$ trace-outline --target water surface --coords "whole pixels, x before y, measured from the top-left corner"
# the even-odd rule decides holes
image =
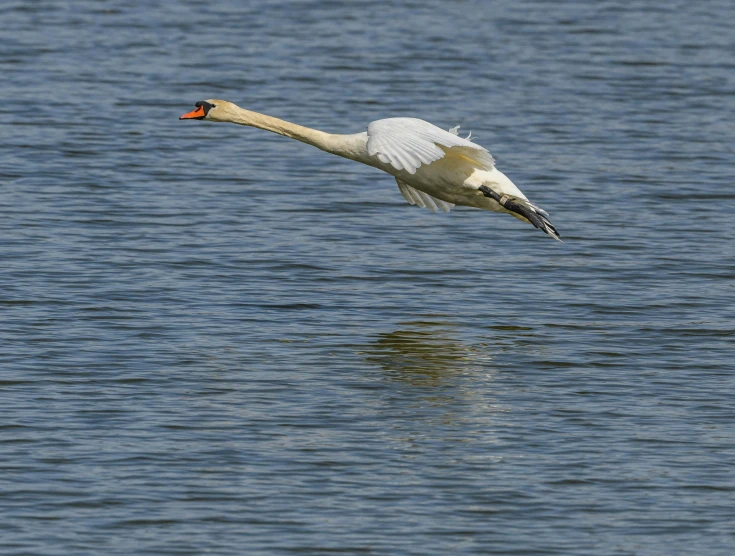
[[[735,549],[733,355],[735,300],[735,197],[732,174],[735,91],[733,12],[730,2],[413,2],[378,7],[366,2],[80,2],[8,2],[3,11],[0,189],[0,400],[0,537],[5,555],[90,554],[731,554]],[[461,123],[534,202],[547,209],[566,242],[562,245],[510,217],[462,208],[438,215],[406,204],[390,176],[257,129],[177,120],[195,101],[214,97],[331,132],[357,132],[378,117],[415,116],[447,128]]]

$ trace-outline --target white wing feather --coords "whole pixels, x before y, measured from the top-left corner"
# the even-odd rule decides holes
[[[493,170],[495,161],[486,149],[449,131],[445,131],[423,120],[412,118],[389,118],[375,121],[369,124],[367,149],[370,156],[376,156],[381,162],[390,164],[398,170],[404,170],[411,174],[415,174],[417,168],[424,164],[429,164],[444,157],[446,153],[440,146],[449,149],[456,147],[460,150],[469,149],[473,158],[484,170]]]
[[[412,205],[416,205],[422,208],[428,208],[434,212],[435,212],[439,209],[447,214],[455,205],[451,203],[435,198],[410,186],[404,182],[396,178],[399,190],[408,203]]]

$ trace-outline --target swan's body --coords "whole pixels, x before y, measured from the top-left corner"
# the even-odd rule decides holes
[[[367,132],[346,135],[330,134],[243,109],[230,102],[218,100],[197,102],[197,109],[184,115],[179,119],[200,119],[240,124],[267,130],[313,145],[322,150],[378,168],[395,177],[401,193],[410,204],[448,212],[455,205],[469,206],[495,212],[505,212],[531,224],[558,240],[559,235],[549,221],[545,212],[531,203],[509,178],[495,168],[494,159],[485,148],[457,135],[457,127],[448,132],[422,120],[411,118],[393,118],[378,120],[369,124]]]

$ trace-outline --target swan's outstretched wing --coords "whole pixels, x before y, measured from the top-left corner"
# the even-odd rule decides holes
[[[397,178],[396,179],[399,189],[399,190],[408,203],[412,205],[416,205],[422,208],[429,208],[432,212],[436,212],[439,209],[447,214],[455,205],[451,203],[438,199],[416,189]]]
[[[472,142],[422,120],[413,118],[389,118],[375,121],[369,124],[367,149],[370,156],[376,156],[381,162],[390,164],[395,168],[413,174],[423,164],[429,164],[444,157],[450,151],[462,155],[482,169],[493,170],[494,160],[486,149]]]

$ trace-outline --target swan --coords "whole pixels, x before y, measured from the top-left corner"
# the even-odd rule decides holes
[[[437,211],[449,212],[455,205],[474,207],[494,212],[507,213],[540,229],[553,238],[561,241],[560,235],[548,219],[548,213],[530,202],[512,181],[495,167],[495,160],[486,149],[469,140],[458,135],[458,126],[446,131],[420,119],[405,117],[398,117],[376,120],[369,124],[366,132],[351,134],[331,134],[242,108],[229,101],[211,99],[195,103],[195,109],[180,116],[180,120],[202,120],[233,123],[267,130],[314,146],[322,150],[380,169],[395,177],[400,192],[409,204]]]

